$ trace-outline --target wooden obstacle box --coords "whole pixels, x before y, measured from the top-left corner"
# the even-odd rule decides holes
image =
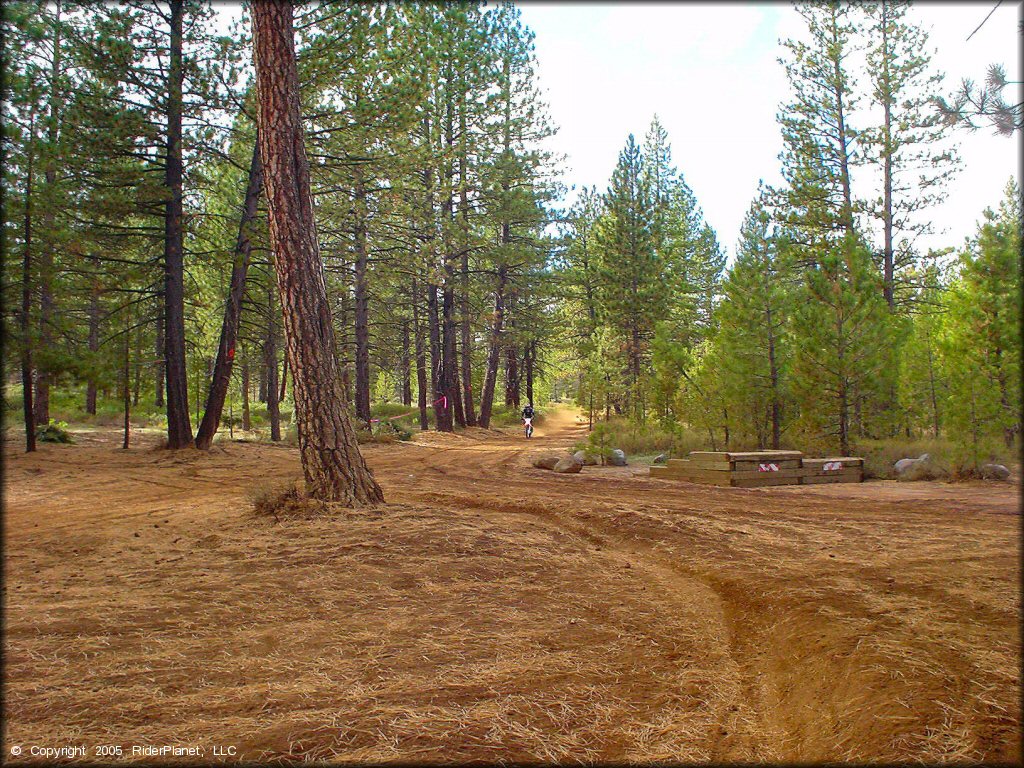
[[[799,451],[757,451],[753,452],[690,452],[688,459],[670,459],[664,467],[651,466],[650,477],[722,486],[746,487],[843,482],[861,482],[863,478],[863,459],[855,457],[808,459]]]

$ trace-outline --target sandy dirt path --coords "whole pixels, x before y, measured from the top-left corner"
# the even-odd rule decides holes
[[[76,446],[47,446],[33,457],[5,444],[5,749],[82,745],[93,760],[100,745],[122,745],[123,760],[154,760],[138,748],[172,745],[202,749],[202,761],[268,760],[557,761],[1020,761],[1020,524],[1018,487],[1005,484],[892,483],[755,489],[716,488],[648,478],[645,467],[586,467],[579,475],[558,475],[530,466],[535,455],[564,451],[586,433],[574,411],[555,409],[527,442],[516,429],[421,435],[412,443],[368,447],[366,454],[389,500],[387,507],[310,520],[254,518],[248,500],[253,490],[299,477],[297,451],[283,446],[221,441],[209,452],[119,451],[114,433],[82,433]]]

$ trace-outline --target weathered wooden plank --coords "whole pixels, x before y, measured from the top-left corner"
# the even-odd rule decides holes
[[[670,459],[666,462],[665,466],[670,467],[688,467],[692,464],[688,459]]]
[[[729,461],[768,461],[794,459],[800,459],[804,456],[801,451],[781,450],[779,451],[730,452],[729,451],[728,456]]]
[[[729,471],[734,469],[734,462],[726,461],[691,460],[685,465],[698,469],[714,471]]]
[[[689,460],[702,461],[729,461],[729,454],[724,452],[691,451],[688,455]]]
[[[751,478],[736,478],[731,481],[734,487],[748,488],[770,486],[787,485],[798,485],[803,478],[795,476],[777,476],[782,473],[776,473],[761,473],[763,477]]]
[[[841,463],[844,469],[848,467],[859,467],[863,466],[863,458],[859,457],[837,457],[833,458],[803,458],[803,466],[808,467],[817,467],[827,463]]]
[[[732,462],[734,471],[759,471],[760,464],[775,464],[780,470],[801,468],[801,459],[795,458],[793,459],[785,459],[763,460],[754,461],[748,460],[739,460]]]
[[[824,470],[820,468],[808,467],[804,467],[803,472],[805,477],[826,476],[845,476],[860,475],[864,472],[861,467],[855,467],[845,468],[841,470]]]
[[[840,483],[847,482],[863,482],[863,474],[859,472],[858,473],[842,474],[838,473],[821,475],[806,476],[801,479],[801,484],[808,484]]]

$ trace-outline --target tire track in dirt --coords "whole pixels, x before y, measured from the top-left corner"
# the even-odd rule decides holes
[[[870,576],[875,588],[862,598],[859,583],[847,588],[832,572],[834,564],[822,555],[822,579],[817,584],[793,583],[772,561],[781,557],[798,563],[817,549],[836,559],[832,549],[855,537],[866,551],[886,550],[892,538],[872,530],[873,520],[899,510],[898,525],[934,532],[936,509],[916,488],[911,498],[882,503],[883,511],[852,522],[822,510],[822,498],[813,493],[802,499],[784,498],[785,514],[770,509],[777,496],[757,490],[704,488],[631,478],[561,477],[525,468],[523,459],[543,448],[486,463],[498,473],[489,479],[513,482],[522,500],[453,491],[409,492],[422,501],[544,518],[545,522],[600,546],[618,558],[631,557],[653,578],[692,585],[695,581],[714,592],[727,633],[731,666],[740,672],[740,704],[723,718],[712,759],[773,759],[769,754],[753,752],[752,744],[775,743],[782,754],[813,760],[824,758],[831,743],[853,758],[863,754],[864,738],[877,740],[891,760],[911,754],[976,759],[991,754],[994,733],[1006,740],[1004,755],[1019,754],[1019,739],[1007,735],[1019,721],[1007,716],[1007,708],[995,702],[977,716],[949,715],[969,693],[973,680],[985,691],[1007,681],[964,656],[964,646],[916,639],[896,621],[890,630],[905,634],[902,649],[892,643],[873,661],[860,659],[864,637],[855,627],[875,625],[873,602],[907,593],[927,599],[916,608],[935,622],[953,599],[948,592],[925,584],[894,584],[892,565],[880,569],[859,561],[847,582]],[[880,672],[896,661],[890,672],[903,678],[910,672],[926,679],[917,714],[899,714],[865,698],[857,683],[841,683],[844,678],[885,685]],[[716,523],[703,533],[690,524],[670,524],[665,518],[679,514],[674,501],[686,499],[683,509],[692,508],[693,496],[701,497],[704,518]],[[741,527],[763,527],[770,522],[774,546],[762,556],[755,546],[737,546],[737,535],[752,535]],[[933,553],[910,560],[923,564],[977,562],[985,557],[950,557],[949,542],[939,539]],[[1007,624],[1015,614],[1013,605],[991,610],[980,604],[973,618]],[[685,531],[690,556],[685,559],[666,553],[664,542]],[[744,565],[735,574],[699,565],[718,560]],[[818,600],[826,615],[810,612],[791,592]],[[937,718],[941,720],[901,734],[901,722]],[[894,721],[896,736],[861,721]],[[763,568],[760,600],[751,588],[759,564]],[[627,524],[609,509],[617,506],[636,521]],[[450,482],[471,477],[452,466]],[[783,661],[794,653],[805,662],[794,666]],[[708,512],[728,512],[727,525]],[[565,492],[575,513],[566,510]],[[576,436],[567,431],[563,446]],[[927,546],[927,535],[913,541]],[[804,635],[821,638],[807,644]]]

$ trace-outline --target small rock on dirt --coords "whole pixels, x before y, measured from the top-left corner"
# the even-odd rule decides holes
[[[609,457],[609,464],[616,466],[627,466],[626,454],[620,449],[613,449]]]
[[[556,468],[555,467],[561,459],[557,456],[546,456],[537,458],[533,462],[533,466],[537,468],[546,469],[550,470]]]
[[[583,466],[572,457],[561,458],[554,466],[553,469],[556,473],[579,473]]]
[[[1002,464],[988,463],[980,466],[980,471],[982,479],[988,479],[1004,481],[1008,479],[1010,475],[1009,469]]]

